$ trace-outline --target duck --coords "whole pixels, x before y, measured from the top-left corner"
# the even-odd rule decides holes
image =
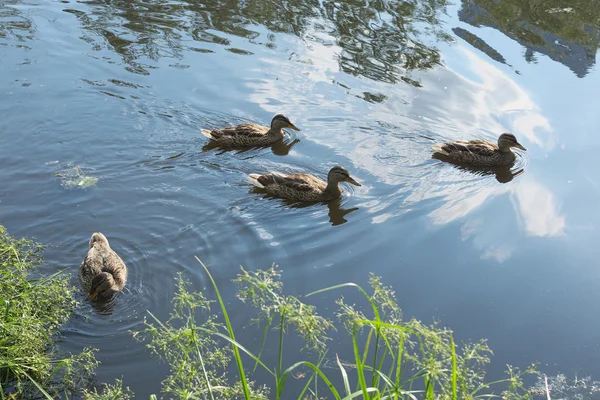
[[[99,232],[94,232],[89,241],[89,250],[87,255],[79,267],[78,277],[85,291],[89,293],[85,301],[101,298],[107,298],[122,290],[126,283],[127,277],[127,269],[124,262],[110,246],[106,236]]]
[[[249,179],[252,184],[257,187],[266,190],[266,192],[277,197],[289,200],[298,201],[316,202],[333,200],[339,198],[342,194],[342,190],[338,184],[342,182],[347,182],[356,186],[362,186],[355,179],[351,177],[347,169],[341,166],[334,166],[329,172],[327,178],[327,183],[311,174],[285,174],[277,172],[272,172],[268,174],[249,174]]]
[[[446,143],[442,145],[434,145],[434,158],[441,156],[451,161],[475,166],[488,167],[503,167],[512,165],[517,157],[511,149],[513,147],[526,151],[525,147],[520,144],[512,133],[504,133],[499,136],[497,144],[483,140],[459,140]]]
[[[282,114],[276,114],[273,118],[269,127],[264,126],[252,123],[248,123],[220,129],[210,130],[201,129],[201,133],[215,143],[221,146],[233,146],[237,147],[258,146],[267,146],[283,139],[285,133],[282,129],[287,128],[297,131],[301,131],[288,118]]]

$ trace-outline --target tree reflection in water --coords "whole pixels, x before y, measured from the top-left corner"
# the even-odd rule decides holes
[[[89,34],[83,39],[91,43],[94,49],[99,51],[107,47],[119,54],[127,69],[138,74],[148,74],[152,63],[143,60],[155,61],[163,57],[182,59],[184,51],[213,52],[210,48],[202,48],[201,42],[208,46],[221,45],[238,54],[253,54],[248,51],[231,47],[231,36],[246,38],[250,43],[278,49],[278,34],[292,34],[308,42],[318,42],[328,46],[339,46],[337,61],[342,72],[388,83],[406,82],[416,86],[421,84],[411,77],[411,71],[427,69],[440,64],[440,55],[437,49],[424,41],[450,40],[441,27],[440,15],[445,12],[447,0],[384,1],[317,1],[313,0],[287,1],[253,1],[223,0],[163,2],[155,1],[94,1],[85,2],[86,9],[68,9],[64,10],[75,15]]]
[[[556,0],[506,0],[499,2],[495,0],[462,0],[461,8],[458,14],[460,20],[476,27],[490,27],[498,30],[525,47],[524,56],[528,62],[536,62],[535,52],[542,54],[566,66],[580,78],[585,77],[595,64],[597,51],[600,46],[600,9],[598,1],[574,0],[567,2]],[[472,33],[465,31],[458,35],[497,61],[505,59],[483,41]]]

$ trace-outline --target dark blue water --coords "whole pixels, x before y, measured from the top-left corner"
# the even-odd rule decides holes
[[[184,272],[198,290],[208,284],[194,256],[208,264],[228,301],[237,328],[249,326],[247,307],[234,299],[233,279],[242,265],[249,270],[280,264],[287,292],[297,295],[350,280],[364,285],[372,271],[395,289],[405,314],[453,328],[460,340],[487,338],[495,352],[493,372],[501,372],[506,363],[523,366],[539,360],[543,372],[600,376],[599,322],[600,190],[596,152],[600,151],[597,58],[600,12],[594,1],[578,1],[563,5],[527,1],[395,2],[222,2],[66,1],[3,1],[0,10],[0,221],[13,235],[33,237],[52,246],[45,254],[47,271],[68,268],[74,278],[92,232],[102,231],[130,268],[128,288],[110,313],[98,313],[85,303],[66,327],[62,347],[69,352],[88,346],[99,348],[99,381],[122,377],[141,399],[158,392],[166,371],[127,332],[139,328],[148,309],[160,318],[168,318],[176,273]],[[344,165],[363,186],[347,187],[340,203],[298,208],[250,192],[245,175],[257,171],[310,172],[322,177],[334,164]],[[494,140],[503,131],[513,132],[528,151],[517,161],[516,176],[481,175],[431,159],[431,145],[452,139],[479,138]],[[301,129],[283,146],[239,153],[201,150],[207,142],[198,130],[247,121],[267,124],[275,113],[285,113]],[[313,299],[327,314],[337,293]],[[88,180],[78,183],[76,165]]]

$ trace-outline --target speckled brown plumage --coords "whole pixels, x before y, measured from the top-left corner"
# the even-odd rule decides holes
[[[102,272],[106,272],[113,276],[114,280],[113,291],[120,291],[125,286],[127,278],[127,268],[121,258],[111,249],[107,239],[102,233],[94,233],[90,239],[89,244],[89,250],[87,255],[79,267],[78,277],[85,291],[89,292],[91,287],[92,281],[94,277]]]
[[[209,138],[214,142],[222,146],[234,146],[238,147],[251,146],[268,146],[284,138],[284,128],[299,130],[295,125],[290,122],[288,118],[278,113],[273,119],[270,127],[268,127],[252,123],[248,123],[220,129],[210,130],[201,130],[202,134]]]
[[[446,143],[442,145],[434,145],[433,147],[436,153],[446,157],[451,161],[477,166],[488,167],[498,167],[509,166],[513,164],[516,158],[515,154],[510,147],[516,147],[525,150],[523,146],[518,143],[514,135],[507,133],[503,133],[498,140],[498,144],[482,140],[459,140]]]
[[[330,170],[327,183],[320,179],[310,174],[284,174],[276,172],[262,175],[256,174],[249,174],[250,181],[256,186],[264,189],[274,196],[290,200],[305,201],[327,201],[335,199],[341,196],[342,191],[338,184],[341,182],[347,182],[359,186],[361,185],[353,179],[345,168],[337,166]]]

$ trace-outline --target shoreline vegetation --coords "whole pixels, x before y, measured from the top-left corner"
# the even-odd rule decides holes
[[[132,333],[156,358],[168,364],[171,372],[162,382],[160,394],[152,395],[151,399],[300,399],[304,400],[331,399],[473,399],[484,398],[517,399],[550,398],[534,365],[521,370],[507,365],[506,378],[488,383],[485,371],[492,353],[484,340],[472,343],[456,344],[450,330],[403,317],[392,289],[384,285],[379,277],[371,275],[367,291],[354,283],[346,283],[319,290],[300,298],[284,294],[279,270],[274,266],[266,270],[248,271],[242,269],[234,281],[238,286],[237,298],[256,310],[258,323],[263,333],[260,349],[249,349],[231,325],[224,301],[207,267],[198,259],[212,286],[205,291],[215,298],[211,301],[203,292],[190,290],[188,281],[181,274],[176,279],[177,290],[173,300],[173,310],[168,320],[160,321],[149,311],[142,330]],[[29,399],[82,398],[87,400],[134,399],[134,393],[119,380],[112,384],[95,385],[93,372],[98,364],[94,357],[95,349],[85,349],[81,354],[61,356],[55,341],[61,328],[78,305],[70,275],[60,272],[47,277],[37,276],[36,269],[42,261],[42,246],[26,239],[15,240],[0,224],[0,322],[0,399]],[[349,304],[341,296],[335,303],[337,308],[335,321],[319,316],[316,307],[302,300],[342,289],[359,292],[365,300],[361,306]],[[351,347],[342,356],[328,353],[328,345],[335,330],[337,340],[351,342]],[[286,342],[299,340],[305,344],[300,354],[294,347],[293,354],[307,359],[288,363]],[[268,365],[261,359],[266,343],[277,344],[277,365]],[[271,377],[269,382],[252,381],[258,370],[261,377]],[[537,377],[538,385],[532,388],[526,382]]]
[[[70,397],[91,385],[97,363],[94,357],[94,349],[86,349],[79,355],[60,355],[56,345],[56,339],[62,325],[69,319],[77,305],[74,295],[76,289],[66,274],[59,273],[46,277],[39,276],[35,270],[41,264],[43,247],[27,239],[15,239],[9,235],[4,227],[0,224],[0,399],[50,399]]]

